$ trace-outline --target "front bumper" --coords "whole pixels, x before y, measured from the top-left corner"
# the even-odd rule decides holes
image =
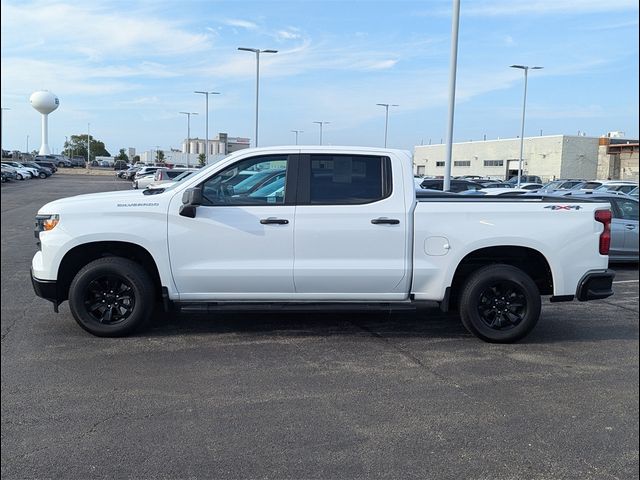
[[[583,276],[578,285],[576,296],[579,301],[584,301],[607,298],[613,295],[612,284],[615,277],[615,271],[608,269],[603,271],[589,272]]]
[[[31,278],[32,284],[34,291],[37,296],[50,301],[54,304],[54,311],[57,312],[58,310],[59,300],[57,286],[57,282],[54,280],[42,280],[35,277],[33,273],[33,269],[31,269]]]

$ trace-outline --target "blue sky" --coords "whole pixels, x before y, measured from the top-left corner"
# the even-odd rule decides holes
[[[60,97],[60,108],[49,117],[49,145],[59,153],[67,135],[85,133],[90,122],[92,134],[114,155],[122,147],[176,149],[187,135],[187,119],[179,111],[199,112],[191,121],[191,137],[205,137],[204,97],[191,92],[198,90],[219,91],[221,95],[210,97],[210,131],[254,139],[255,56],[236,47],[277,49],[280,53],[261,56],[260,146],[294,144],[294,129],[301,130],[300,144],[318,144],[320,127],[312,122],[324,120],[324,144],[378,146],[384,143],[384,109],[375,103],[399,104],[390,110],[388,146],[411,150],[415,145],[440,142],[446,131],[452,1],[448,0],[414,1],[143,1],[92,1],[88,2],[2,1],[1,98],[3,114],[3,149],[25,149],[28,134],[30,150],[39,148],[40,118],[27,102],[32,91],[46,88]],[[614,130],[626,132],[627,137],[638,138],[638,0],[461,0],[458,79],[454,141],[519,136],[522,105],[523,71],[508,68],[510,64],[542,65],[545,69],[530,73],[525,136],[584,132],[593,137]]]

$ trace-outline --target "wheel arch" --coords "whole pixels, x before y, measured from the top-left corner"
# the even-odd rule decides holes
[[[461,290],[467,278],[480,268],[494,264],[504,264],[513,266],[520,269],[532,278],[541,295],[553,295],[553,275],[549,262],[543,254],[533,248],[513,245],[506,245],[481,248],[466,255],[459,263],[454,274],[445,303],[442,307],[445,312],[451,308],[457,308],[458,301]]]
[[[59,266],[57,275],[58,283],[57,287],[58,301],[62,302],[68,299],[70,285],[77,273],[87,264],[97,259],[112,256],[126,258],[135,262],[142,266],[153,280],[154,293],[157,299],[161,299],[161,283],[159,271],[155,261],[147,249],[134,243],[119,241],[102,241],[82,244],[73,248],[66,253]]]

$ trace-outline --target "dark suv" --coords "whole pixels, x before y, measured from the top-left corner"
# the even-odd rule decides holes
[[[34,164],[35,163],[43,167],[50,169],[53,174],[57,171],[57,167],[54,163],[47,161],[35,160]]]

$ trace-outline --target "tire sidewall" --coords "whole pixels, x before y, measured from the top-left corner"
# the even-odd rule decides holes
[[[474,273],[469,279],[461,297],[460,310],[461,318],[464,325],[469,331],[483,340],[494,343],[509,343],[517,341],[524,337],[534,328],[538,321],[541,309],[541,301],[539,291],[532,279],[520,269],[509,265],[495,265],[482,268]],[[484,323],[478,311],[478,301],[483,291],[491,285],[501,281],[507,281],[517,285],[526,298],[527,304],[523,319],[520,324],[510,330],[499,330],[493,329]]]
[[[141,266],[131,260],[115,257],[106,257],[91,262],[81,269],[72,281],[69,292],[69,303],[72,314],[77,323],[84,329],[94,335],[104,337],[116,337],[128,335],[143,325],[148,319],[153,309],[153,285],[149,276]],[[93,318],[84,305],[85,290],[93,280],[106,275],[118,276],[126,280],[132,287],[135,298],[135,303],[133,311],[127,319],[115,325],[105,325]]]

